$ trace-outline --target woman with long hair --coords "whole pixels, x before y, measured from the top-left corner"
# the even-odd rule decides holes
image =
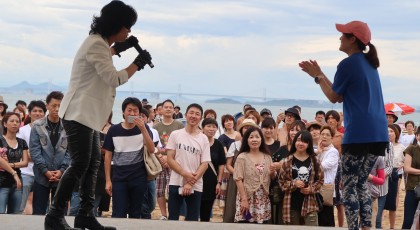
[[[271,208],[269,196],[270,177],[274,176],[275,171],[270,169],[271,163],[272,163],[271,156],[264,140],[262,132],[258,127],[250,127],[245,133],[242,142],[240,153],[235,163],[234,177],[238,190],[236,201],[236,205],[235,222],[260,223],[267,223],[271,217]]]
[[[407,173],[407,180],[405,189],[406,193],[404,204],[404,218],[403,222],[402,229],[410,229],[413,223],[414,217],[418,202],[415,197],[414,188],[419,184],[420,178],[420,128],[418,128],[415,134],[415,143],[411,145],[404,150],[405,157],[404,162],[404,172]]]
[[[240,153],[240,149],[243,142],[239,140],[232,143],[228,150],[226,156],[227,160],[226,164],[226,168],[230,174],[227,188],[225,205],[224,209],[223,218],[223,222],[228,223],[233,223],[235,219],[237,187],[233,175],[235,170],[234,167],[237,158]],[[242,123],[238,127],[239,134],[240,133],[242,137],[248,129],[252,127],[258,128],[258,126],[253,120],[249,119],[244,119]]]
[[[324,174],[320,163],[317,158],[313,148],[313,142],[311,134],[306,130],[298,132],[293,139],[289,157],[283,159],[280,172],[279,182],[284,192],[283,209],[283,220],[285,224],[292,225],[301,225],[302,221],[306,226],[318,226],[318,219],[319,205],[317,201],[316,195],[320,190],[324,182]]]
[[[306,126],[305,125],[302,121],[298,120],[297,120],[288,125],[287,136],[284,142],[280,142],[279,156],[281,158],[280,160],[288,156],[291,148],[292,146],[292,142],[295,136],[299,131],[306,130]],[[280,164],[278,163],[273,164],[278,168],[276,169],[280,169]]]
[[[0,136],[0,149],[2,153],[2,157],[15,172],[10,173],[10,169],[7,171],[0,171],[0,213],[6,213],[6,208],[8,214],[19,214],[22,195],[22,190],[20,182],[22,180],[20,168],[26,167],[28,164],[29,155],[28,154],[28,146],[25,140],[15,137],[18,131],[21,123],[20,115],[12,112],[7,112],[2,121],[3,129],[3,135]],[[17,181],[16,175],[20,178]]]

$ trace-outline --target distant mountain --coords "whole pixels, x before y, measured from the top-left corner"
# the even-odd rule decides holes
[[[216,99],[212,99],[204,101],[207,103],[216,103],[231,104],[241,104],[241,102],[228,98],[220,98]]]
[[[21,93],[41,94],[45,94],[48,93],[52,91],[65,91],[67,87],[55,85],[51,83],[46,82],[38,84],[32,84],[26,81],[23,81],[15,85],[8,87],[2,87],[0,88],[1,92],[8,93],[12,93],[16,94]]]

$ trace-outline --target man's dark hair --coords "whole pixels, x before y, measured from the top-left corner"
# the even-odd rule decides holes
[[[53,91],[49,93],[46,98],[46,103],[49,104],[52,99],[60,100],[60,101],[62,100],[64,96],[62,92],[58,91]]]
[[[264,119],[261,124],[261,128],[267,128],[274,127],[274,128],[276,127],[276,123],[272,117],[268,117],[264,118]]]
[[[124,27],[130,30],[132,26],[136,23],[137,19],[137,13],[134,8],[128,5],[121,1],[111,1],[110,3],[104,6],[101,10],[100,16],[94,16],[90,27],[91,27],[89,34],[99,34],[103,37],[107,38],[111,36],[119,33],[123,27]]]
[[[166,99],[166,100],[162,102],[162,106],[166,103],[168,102],[172,104],[173,108],[175,106],[172,100],[168,99]]]
[[[122,112],[124,113],[125,110],[128,104],[132,104],[136,106],[137,107],[138,107],[140,113],[142,110],[142,104],[140,100],[138,98],[134,97],[129,97],[125,99],[122,104]]]
[[[337,111],[333,110],[331,110],[327,112],[325,116],[325,121],[326,123],[330,115],[332,115],[332,116],[338,123],[340,120],[340,115]]]
[[[324,111],[320,110],[316,112],[316,116],[319,115],[324,115],[325,118],[325,114],[326,115]]]
[[[163,106],[163,103],[158,103],[155,108],[156,109],[161,106]]]
[[[186,113],[188,113],[188,111],[192,108],[196,108],[200,110],[202,116],[203,114],[203,110],[202,106],[196,103],[192,103],[194,104],[190,104],[187,108]]]
[[[27,103],[26,102],[22,100],[18,100],[15,105],[16,105],[16,107],[21,104],[22,105],[27,106]]]
[[[255,111],[257,110],[253,107],[248,107],[244,109],[244,114],[248,113],[246,112],[253,110],[251,111]]]
[[[249,104],[245,104],[243,107],[243,111],[245,112],[245,107],[253,107]]]
[[[46,106],[44,102],[40,100],[34,100],[29,103],[28,108],[29,113],[36,107],[38,107],[42,109],[44,113],[48,110],[47,109]]]

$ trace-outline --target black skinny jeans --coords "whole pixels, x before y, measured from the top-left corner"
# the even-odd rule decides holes
[[[68,138],[68,149],[71,159],[71,163],[69,167],[62,176],[59,183],[48,215],[59,217],[64,217],[66,210],[66,203],[70,200],[73,190],[75,184],[80,181],[79,195],[80,197],[80,207],[78,215],[89,216],[94,216],[93,211],[98,168],[100,164],[100,151],[99,132],[94,130],[75,121],[70,121],[62,119],[62,122]]]

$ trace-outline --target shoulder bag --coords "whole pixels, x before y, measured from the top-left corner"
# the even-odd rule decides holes
[[[143,150],[145,166],[148,175],[147,178],[149,180],[155,179],[160,172],[162,172],[162,167],[160,163],[155,154],[157,149],[155,147],[155,153],[151,154],[148,153],[147,148],[148,147],[144,146],[144,152]]]
[[[321,186],[320,194],[322,195],[323,199],[323,205],[328,206],[333,206],[333,197],[335,188],[335,184],[323,184],[322,188]]]

